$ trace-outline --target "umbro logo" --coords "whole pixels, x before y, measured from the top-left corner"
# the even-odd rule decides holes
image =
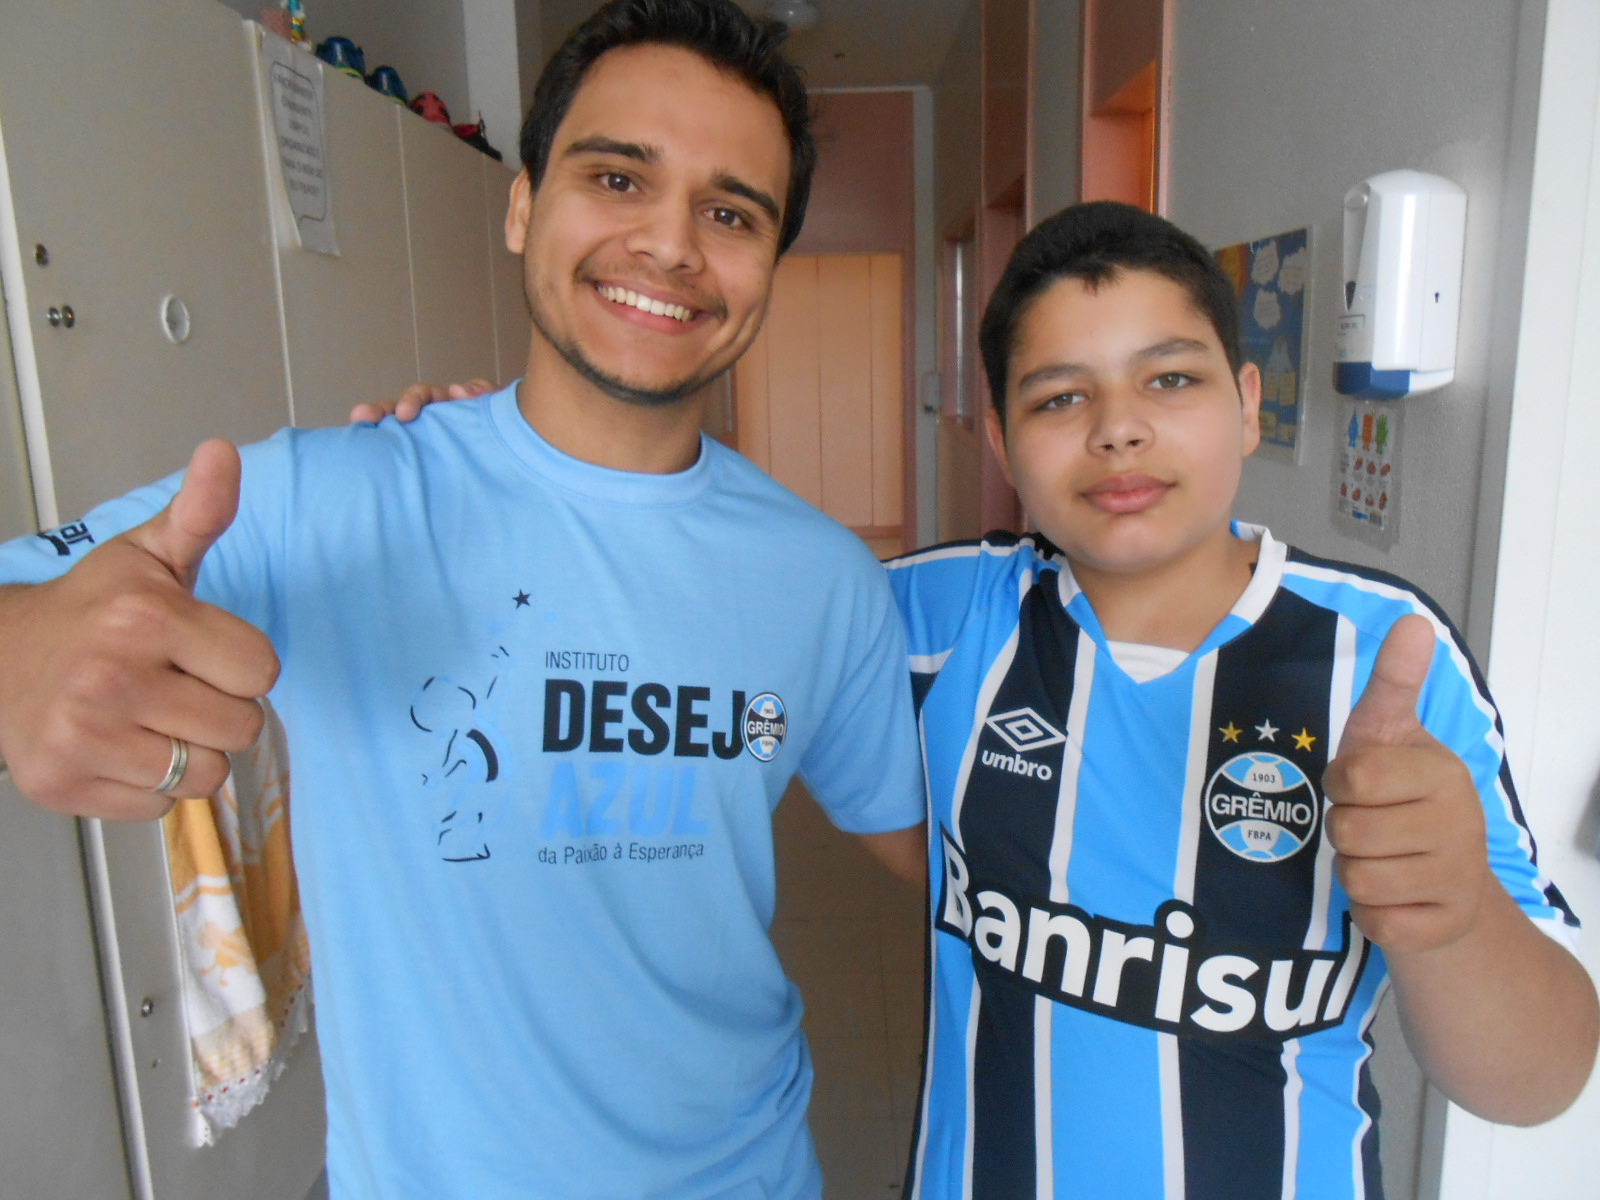
[[[1059,731],[1029,706],[990,716],[985,724],[1002,738],[1013,750],[1020,753],[1034,751],[1066,741],[1065,734]]]

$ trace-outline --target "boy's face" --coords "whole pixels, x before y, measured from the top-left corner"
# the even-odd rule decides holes
[[[536,333],[533,355],[555,353],[580,374],[613,395],[646,403],[671,399],[729,368],[759,330],[775,266],[781,212],[790,174],[789,144],[776,104],[686,49],[651,44],[610,50],[592,65],[553,138],[548,164],[536,191],[530,192],[525,173],[515,183],[507,223],[507,246],[524,255],[525,288]]]
[[[1022,318],[1008,371],[1006,432],[989,412],[989,436],[1026,511],[1044,534],[1064,550],[1078,572],[1137,576],[1227,553],[1230,515],[1244,460],[1258,444],[1259,375],[1252,364],[1234,378],[1216,332],[1182,287],[1151,271],[1123,271],[1096,291],[1073,279],[1061,280],[1036,297]]]

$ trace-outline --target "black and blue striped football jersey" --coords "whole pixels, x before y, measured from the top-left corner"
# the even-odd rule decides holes
[[[1386,632],[1403,613],[1418,612],[1434,623],[1438,648],[1419,706],[1423,724],[1467,763],[1484,801],[1492,869],[1530,918],[1568,943],[1576,921],[1541,870],[1506,767],[1500,719],[1463,641],[1434,603],[1396,578],[1295,552],[1252,526],[1235,530],[1262,543],[1252,580],[1227,618],[1172,671],[1140,682],[1123,670],[1064,559],[1043,538],[994,534],[979,542],[933,548],[888,564],[907,630],[930,794],[931,994],[925,1075],[907,1194],[915,1200],[1016,1200],[1020,1197],[1219,1200],[1376,1200],[1381,1194],[1369,1027],[1387,982],[1382,953],[1352,923],[1323,830],[1322,777]]]

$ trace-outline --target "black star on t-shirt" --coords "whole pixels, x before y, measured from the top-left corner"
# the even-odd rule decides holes
[[[529,594],[524,591],[520,591],[514,598],[516,607],[523,607],[528,606],[530,598]]]

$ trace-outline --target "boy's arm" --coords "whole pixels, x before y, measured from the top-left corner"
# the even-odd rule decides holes
[[[1455,1102],[1486,1119],[1513,1124],[1536,1124],[1565,1110],[1586,1083],[1595,1059],[1600,1020],[1594,987],[1577,959],[1536,927],[1495,876],[1488,862],[1482,801],[1469,771],[1457,756],[1425,730],[1415,714],[1436,641],[1425,619],[1408,615],[1391,630],[1323,781],[1332,806],[1325,826],[1336,851],[1336,872],[1351,900],[1352,917],[1366,936],[1385,950],[1409,1046],[1430,1080]]]
[[[168,507],[148,522],[97,547],[67,574],[44,584],[0,587],[0,751],[19,790],[42,807],[78,815],[127,819],[159,817],[169,808],[178,783],[185,794],[208,794],[222,784],[229,767],[224,751],[247,748],[260,730],[262,715],[256,700],[269,690],[277,676],[278,660],[267,637],[244,621],[191,595],[202,559],[236,514],[240,481],[239,455],[227,443],[212,442],[197,450],[181,489]],[[170,763],[177,763],[174,738],[189,743],[187,767],[165,794],[153,790]]]

